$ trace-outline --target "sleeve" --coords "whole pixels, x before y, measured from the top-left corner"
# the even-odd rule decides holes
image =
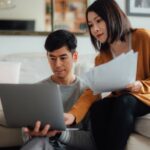
[[[143,57],[143,62],[144,66],[143,67],[145,68],[143,68],[145,79],[141,80],[142,85],[143,85],[141,90],[141,94],[150,94],[150,30],[144,30],[143,36],[141,37],[143,37],[142,42],[142,48],[141,48],[143,52],[142,51]]]
[[[78,130],[80,131],[63,131],[59,139],[58,140],[62,143],[69,146],[74,148],[77,149],[95,150],[96,150],[96,148],[94,140],[92,135],[90,131],[84,131]]]
[[[95,101],[101,99],[101,95],[100,94],[96,95],[93,94],[92,90],[88,89],[86,89],[81,96],[80,96],[78,100],[68,113],[70,113],[74,115],[76,119],[75,121],[77,121],[74,123],[79,123],[84,118],[90,107]],[[95,59],[95,66],[96,66],[102,63],[103,60],[101,59],[99,54],[98,54]]]
[[[23,127],[21,130],[23,143],[24,143],[28,142],[31,138],[32,137],[28,135],[23,132]]]
[[[79,98],[78,100],[68,113],[70,113],[74,115],[76,119],[76,123],[79,123],[84,117],[88,111],[91,105],[97,100],[101,98],[101,96],[99,95],[94,95],[92,91],[90,89],[86,89],[83,93]]]
[[[145,80],[141,80],[143,87],[142,85],[141,93],[144,94],[150,93],[150,76],[149,78]]]

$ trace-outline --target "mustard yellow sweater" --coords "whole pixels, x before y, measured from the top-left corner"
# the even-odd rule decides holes
[[[130,93],[136,97],[145,104],[150,106],[150,30],[140,29],[136,29],[131,35],[131,46],[134,51],[138,52],[138,58],[137,71],[136,80],[140,80],[141,81],[143,86],[142,87],[141,91],[138,93]],[[73,114],[76,118],[76,123],[80,122],[83,118],[89,109],[89,108],[92,104],[92,103],[98,99],[100,99],[99,95],[95,95],[94,97],[92,90],[88,89],[84,91],[84,92],[81,96],[77,102],[72,108],[69,112],[69,113]],[[110,51],[101,52],[101,54],[98,54],[96,58],[95,59],[95,66],[100,65],[109,61],[113,59],[113,57]],[[121,92],[116,92],[117,94],[121,94]]]

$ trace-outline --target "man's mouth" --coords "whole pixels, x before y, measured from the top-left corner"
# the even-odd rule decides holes
[[[54,72],[59,73],[60,73],[64,71],[65,70],[57,70]]]

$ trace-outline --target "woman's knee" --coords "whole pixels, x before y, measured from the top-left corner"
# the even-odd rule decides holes
[[[135,119],[135,114],[137,99],[132,96],[133,95],[127,94],[126,95],[122,95],[118,97],[118,98],[115,102],[113,110],[115,110],[112,113],[113,118],[116,120],[118,120],[119,118],[120,122],[121,122],[127,126],[129,125],[130,127],[130,125],[133,126]]]
[[[97,101],[91,106],[90,111],[92,113],[102,113],[106,111],[107,111],[107,110],[111,104],[111,100],[109,99],[102,99],[104,100],[99,100]]]
[[[115,104],[114,106],[119,109],[121,109],[121,111],[126,110],[134,110],[136,108],[137,100],[135,97],[130,94],[124,94],[120,96],[116,99]]]
[[[98,114],[99,114],[100,101],[98,101],[94,103],[91,107],[89,113],[90,111],[89,115],[90,113],[90,118],[92,118]]]

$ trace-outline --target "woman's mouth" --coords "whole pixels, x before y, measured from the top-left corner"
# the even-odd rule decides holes
[[[103,33],[99,34],[96,35],[96,36],[98,39],[102,37],[103,35]]]

